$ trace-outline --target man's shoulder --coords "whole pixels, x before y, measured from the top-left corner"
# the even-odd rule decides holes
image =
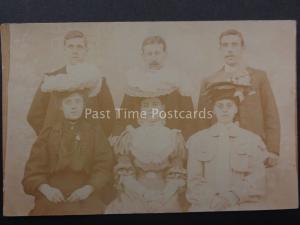
[[[59,74],[65,74],[66,72],[66,66],[64,66],[58,69],[53,70],[49,72],[44,73],[49,76],[51,76]]]
[[[267,75],[267,73],[263,70],[251,67],[248,67],[246,68],[249,73],[250,74],[254,77],[260,79],[262,79],[266,77]]]
[[[220,69],[204,77],[203,81],[204,83],[208,83],[212,82],[216,79],[223,75],[225,72],[223,68],[220,68]]]

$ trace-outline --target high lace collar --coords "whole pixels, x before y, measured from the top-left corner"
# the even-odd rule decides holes
[[[149,70],[143,67],[143,68],[139,67],[132,70],[128,72],[127,82],[126,93],[131,96],[140,97],[156,97],[169,94],[178,89],[182,95],[186,96],[190,95],[189,91],[188,91],[190,87],[184,81],[185,77],[179,71],[172,68],[166,65],[159,70],[153,71],[155,70]]]

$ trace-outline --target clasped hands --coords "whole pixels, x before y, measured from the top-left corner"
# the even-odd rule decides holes
[[[82,187],[77,189],[71,193],[71,195],[67,198],[65,198],[62,192],[57,188],[51,186],[47,184],[43,184],[39,186],[39,190],[49,201],[54,203],[69,202],[74,202],[87,199],[94,190],[94,187],[90,185],[86,185]]]
[[[169,199],[181,188],[185,186],[185,180],[179,179],[169,179],[164,190],[160,191],[147,190],[143,195],[144,198],[149,201],[158,201],[162,203],[166,202]]]

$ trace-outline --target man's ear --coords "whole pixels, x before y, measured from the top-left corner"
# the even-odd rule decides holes
[[[246,49],[246,45],[244,44],[242,47],[243,51],[244,50]]]
[[[234,106],[235,110],[235,113],[233,114],[237,115],[238,111],[238,107],[235,102],[234,104],[235,108]]]

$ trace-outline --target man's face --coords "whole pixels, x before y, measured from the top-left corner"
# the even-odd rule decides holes
[[[65,41],[64,50],[66,58],[69,64],[74,65],[85,62],[84,61],[87,53],[87,47],[83,38],[73,38]]]
[[[227,36],[223,36],[220,42],[220,50],[224,59],[224,60],[227,65],[234,66],[240,63],[244,49],[244,46],[242,46],[241,40],[239,36],[237,35],[225,35]]]
[[[147,112],[146,113],[146,120],[149,122],[155,122],[159,120],[160,120],[160,118],[158,114],[153,114],[153,111],[154,109],[160,112],[164,110],[164,107],[160,100],[161,99],[155,98],[150,98],[143,100],[141,103],[141,111]]]
[[[215,102],[213,111],[215,116],[216,116],[218,122],[225,124],[227,124],[233,122],[235,116],[238,110],[236,104],[233,100],[229,99],[223,99]]]
[[[148,44],[143,47],[143,54],[142,52],[143,59],[148,69],[153,70],[158,70],[162,68],[164,64],[166,56],[166,52],[164,51],[163,46],[162,44]]]
[[[82,114],[84,107],[84,101],[83,96],[77,93],[74,93],[67,97],[62,100],[62,108],[64,115],[65,118],[69,120],[76,120],[80,118]]]

